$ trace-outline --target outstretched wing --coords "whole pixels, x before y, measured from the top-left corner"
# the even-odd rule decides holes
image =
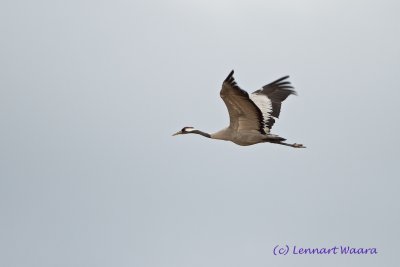
[[[264,127],[264,132],[269,133],[271,129],[275,122],[275,118],[279,118],[282,103],[288,96],[292,94],[296,95],[293,86],[291,86],[290,82],[286,80],[290,76],[285,76],[271,83],[266,85],[261,89],[254,92],[250,95],[250,99],[255,103],[262,112]]]
[[[220,95],[224,102],[228,110],[230,119],[230,127],[236,131],[257,131],[265,135],[264,126],[264,121],[263,115],[261,111],[257,105],[251,100],[248,93],[240,88],[237,84],[233,77],[234,70],[232,70],[223,83]]]

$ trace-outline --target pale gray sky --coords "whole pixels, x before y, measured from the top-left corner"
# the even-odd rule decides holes
[[[5,1],[0,6],[0,265],[9,267],[98,266],[178,267],[263,266],[399,266],[399,176],[400,67],[400,5],[398,1],[327,0],[283,1],[174,0],[170,1],[92,1]],[[219,95],[220,85],[231,69],[236,69],[235,77],[241,87],[252,92],[267,83],[288,74],[299,95],[284,102],[280,119],[273,128],[273,132],[308,147],[303,150],[268,144],[245,147],[195,136],[170,137],[184,126],[193,126],[204,131],[214,132],[228,125],[227,111]],[[278,244],[307,247],[326,247],[345,245],[357,247],[377,247],[379,255],[332,255],[274,256],[271,249]]]

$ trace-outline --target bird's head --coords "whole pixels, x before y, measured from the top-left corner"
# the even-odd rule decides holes
[[[191,132],[195,130],[193,127],[185,127],[183,128],[179,131],[172,135],[174,136],[178,135],[191,133]]]

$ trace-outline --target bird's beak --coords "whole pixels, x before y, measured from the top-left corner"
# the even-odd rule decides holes
[[[171,136],[174,136],[182,134],[182,131],[179,131],[174,134]]]

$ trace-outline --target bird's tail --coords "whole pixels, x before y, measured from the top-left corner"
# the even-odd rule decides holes
[[[268,135],[267,136],[265,140],[266,142],[277,143],[281,142],[286,141],[286,139],[281,137],[277,135],[270,134]]]

